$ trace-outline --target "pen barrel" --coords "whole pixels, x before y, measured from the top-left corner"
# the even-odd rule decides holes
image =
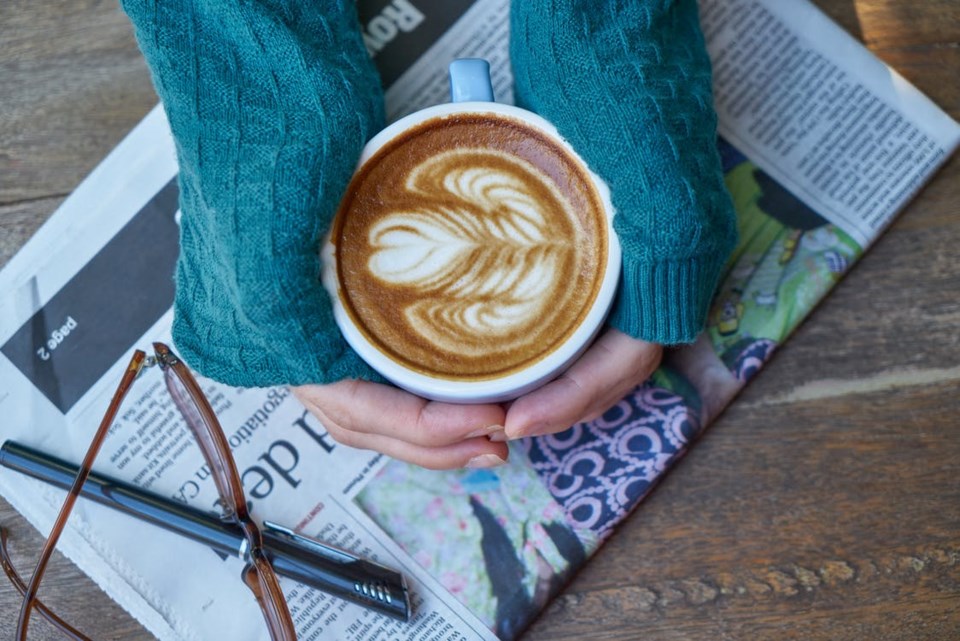
[[[186,537],[230,556],[239,556],[244,542],[242,530],[231,522],[222,521],[213,515],[91,472],[81,490],[80,496]],[[0,448],[0,465],[60,488],[66,490],[71,487],[79,470],[78,466],[11,441],[6,441]]]
[[[395,571],[271,524],[265,524],[263,530],[264,551],[278,574],[402,621],[409,620],[410,606],[403,576]],[[223,521],[213,515],[92,472],[81,489],[81,496],[200,543],[229,556],[242,557],[246,540],[240,527],[232,522]],[[76,465],[8,440],[0,448],[0,465],[66,490],[71,487],[79,470]]]

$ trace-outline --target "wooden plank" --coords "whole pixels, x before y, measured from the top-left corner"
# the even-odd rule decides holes
[[[146,67],[133,39],[131,25],[114,0],[77,2],[66,0],[38,3],[18,0],[0,5],[0,75],[3,91],[0,119],[0,205],[69,193],[157,102]]]
[[[0,265],[4,265],[32,236],[64,200],[60,197],[54,197],[25,201],[7,206],[0,206]]]

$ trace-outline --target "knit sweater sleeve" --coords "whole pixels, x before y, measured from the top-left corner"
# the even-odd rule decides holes
[[[204,375],[232,385],[251,386],[331,382],[348,377],[378,378],[344,342],[334,321],[330,301],[319,280],[319,246],[366,140],[383,126],[383,99],[379,79],[363,43],[355,6],[351,0],[227,2],[197,2],[193,0],[122,0],[146,59],[175,138],[179,171],[181,218],[180,254],[176,271],[173,334],[175,346],[189,364]]]
[[[632,336],[665,345],[692,342],[702,330],[720,274],[737,238],[732,203],[725,189],[716,144],[716,116],[712,104],[710,65],[699,24],[695,0],[631,0],[615,3],[597,3],[584,0],[528,0],[511,4],[511,51],[517,102],[551,120],[610,188],[615,211],[614,226],[623,249],[622,284],[608,323]]]

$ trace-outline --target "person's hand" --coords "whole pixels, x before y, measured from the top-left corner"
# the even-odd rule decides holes
[[[659,365],[662,355],[662,346],[633,338],[613,328],[608,328],[568,370],[555,380],[517,399],[509,406],[506,417],[505,432],[508,439],[549,434],[562,431],[579,422],[595,419],[625,396],[630,390],[648,378]]]
[[[480,468],[496,466],[506,461],[509,452],[504,440],[559,432],[578,422],[595,419],[649,376],[660,363],[662,346],[631,338],[616,329],[607,329],[587,351],[559,378],[507,404],[506,412],[499,404],[461,405],[429,401],[388,385],[352,380],[325,385],[305,385],[293,388],[294,394],[321,422],[335,440],[344,445],[381,452],[392,457],[432,469]]]
[[[292,388],[294,394],[321,422],[336,441],[347,446],[378,451],[392,457],[432,469],[479,468],[495,467],[506,461],[509,452],[503,436],[504,410],[500,405],[461,405],[429,401],[391,386],[352,379],[326,385],[305,385]]]

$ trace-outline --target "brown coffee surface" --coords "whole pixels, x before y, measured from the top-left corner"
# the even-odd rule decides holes
[[[584,166],[552,139],[519,120],[493,113],[436,117],[399,136],[377,152],[352,179],[336,217],[331,238],[335,248],[341,300],[356,325],[372,344],[394,361],[426,375],[455,380],[481,380],[501,377],[525,368],[557,349],[581,325],[599,290],[606,261],[607,235],[603,204]]]

